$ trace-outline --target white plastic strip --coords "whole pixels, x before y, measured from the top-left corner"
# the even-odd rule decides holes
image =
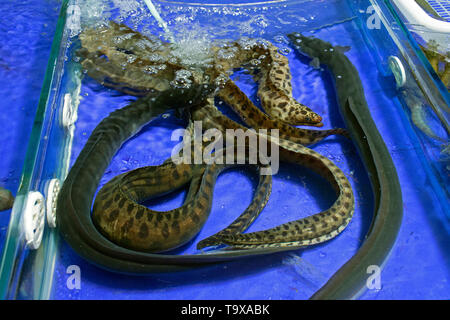
[[[40,192],[36,191],[30,191],[27,196],[23,216],[23,225],[26,242],[26,245],[31,249],[35,249],[39,248],[42,239],[45,223],[45,216],[44,197]]]
[[[397,7],[409,22],[409,23],[417,25],[421,25],[433,32],[446,33],[450,33],[450,23],[445,21],[441,21],[433,18],[426,13],[414,0],[393,0],[393,1]]]
[[[173,35],[168,28],[167,24],[166,23],[161,17],[153,4],[151,0],[144,0],[144,1],[151,13],[158,22],[160,25],[164,30],[168,37],[170,42],[175,43],[175,39]]]

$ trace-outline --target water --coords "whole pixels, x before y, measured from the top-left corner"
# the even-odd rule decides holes
[[[197,6],[187,7],[176,4],[156,3],[157,8],[173,35],[177,46],[172,54],[193,69],[210,56],[208,51],[213,40],[235,39],[239,36],[256,37],[272,41],[289,60],[293,81],[293,97],[323,116],[324,129],[344,126],[336,104],[333,84],[325,69],[311,67],[311,60],[294,52],[286,41],[285,33],[301,31],[350,49],[347,54],[360,73],[373,117],[387,144],[397,168],[404,195],[405,218],[397,244],[382,274],[383,291],[366,291],[362,299],[423,298],[449,298],[448,285],[449,257],[445,250],[447,238],[444,227],[439,219],[440,209],[434,194],[427,184],[425,172],[415,169],[421,166],[413,145],[405,135],[399,106],[392,101],[397,93],[393,78],[384,78],[376,67],[377,63],[366,44],[352,11],[339,1],[305,1],[296,6]],[[164,274],[138,278],[105,272],[84,261],[62,240],[56,264],[51,299],[198,299],[306,299],[358,250],[368,229],[373,209],[373,200],[366,171],[351,142],[341,137],[330,137],[312,148],[335,162],[348,178],[355,192],[356,208],[353,220],[343,233],[329,242],[303,250],[259,258],[243,262],[238,261],[175,274]],[[248,231],[261,230],[327,209],[334,200],[333,191],[326,181],[301,166],[282,164],[279,174],[275,176],[271,197],[264,211]],[[117,174],[146,165],[159,165],[170,156],[172,148],[179,142],[170,140],[171,132],[186,125],[170,113],[147,125],[141,133],[127,142],[113,160],[101,181],[101,186]],[[220,175],[215,188],[212,212],[204,228],[191,242],[175,251],[180,254],[197,253],[195,246],[198,241],[224,228],[240,214],[249,203],[256,184],[256,175],[241,169],[230,169]],[[82,82],[80,102],[71,159],[72,164],[95,126],[112,111],[125,106],[135,98],[104,87],[86,76]],[[89,1],[89,7],[82,6],[81,20],[74,24],[71,46],[76,43],[76,34],[84,28],[99,25],[110,19],[124,23],[146,35],[168,40],[170,36],[155,21],[141,2],[129,0],[125,2],[113,1],[112,11],[101,1]],[[185,190],[148,203],[152,209],[165,210],[180,206],[185,195]],[[251,77],[241,72],[232,77],[247,95],[258,105],[257,88]],[[82,274],[82,289],[72,290],[66,286],[67,268],[72,265],[80,266]],[[9,146],[13,151],[19,143],[17,138],[10,138],[16,145]],[[226,106],[218,105],[228,115],[233,116]],[[422,259],[425,251],[428,259]]]

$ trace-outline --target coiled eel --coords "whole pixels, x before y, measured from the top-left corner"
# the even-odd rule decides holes
[[[57,226],[62,236],[73,249],[83,258],[104,269],[111,271],[128,274],[145,274],[183,270],[195,266],[287,250],[293,248],[260,248],[241,250],[224,251],[208,254],[175,255],[148,253],[131,250],[120,246],[107,239],[100,233],[92,222],[91,213],[92,202],[102,176],[116,152],[126,140],[138,132],[140,128],[168,109],[194,107],[202,104],[207,96],[213,89],[209,86],[199,85],[188,90],[178,89],[171,89],[157,95],[140,98],[128,106],[117,110],[101,121],[92,133],[76,160],[63,184],[57,200]]]

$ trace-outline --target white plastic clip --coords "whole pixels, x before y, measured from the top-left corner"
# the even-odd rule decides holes
[[[406,81],[406,73],[404,68],[403,65],[398,57],[394,56],[390,56],[388,60],[389,66],[392,72],[393,73],[398,87],[403,87]]]
[[[40,245],[41,242],[45,224],[44,222],[45,218],[45,214],[44,199],[43,195],[37,191],[32,191],[28,193],[26,201],[25,206],[23,221],[26,244],[30,249],[37,249]]]
[[[47,222],[49,226],[49,227],[54,228],[56,227],[56,207],[57,199],[60,188],[60,180],[55,178],[50,180],[49,181],[47,185],[46,196],[47,194],[46,203],[46,210]]]

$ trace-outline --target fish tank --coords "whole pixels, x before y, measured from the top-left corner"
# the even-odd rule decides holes
[[[13,299],[292,300],[321,299],[449,299],[449,201],[450,153],[448,135],[449,93],[391,1],[311,0],[231,1],[63,0],[16,200],[13,207],[0,266],[0,298]],[[287,128],[287,132],[302,132],[302,139],[293,140],[281,130],[280,135],[290,151],[280,154],[280,163],[269,179],[248,166],[231,166],[217,173],[214,182],[207,185],[210,169],[204,169],[200,186],[194,187],[193,177],[177,189],[171,185],[181,177],[175,172],[153,177],[154,196],[138,205],[153,212],[177,212],[178,208],[187,208],[186,215],[203,208],[202,196],[212,203],[197,231],[176,246],[150,253],[135,249],[126,236],[112,242],[90,217],[92,202],[87,194],[97,194],[100,202],[108,203],[108,181],[143,167],[166,168],[195,112],[184,112],[207,96],[210,109],[200,107],[199,123],[221,119],[246,127],[270,117],[271,129]],[[203,248],[197,244],[231,226],[237,227],[236,219],[258,204],[258,214],[241,229],[218,244]],[[337,227],[330,233],[301,241],[287,236],[300,223],[313,234],[329,223]],[[146,105],[161,111],[145,120],[128,109]],[[291,114],[283,101],[276,105],[276,89],[296,103]],[[330,212],[337,207],[347,216],[337,224]],[[288,123],[296,115],[295,108],[309,114],[299,123]],[[147,214],[130,207],[133,220],[127,225]],[[87,206],[87,216],[79,217],[76,207]],[[168,238],[172,237],[163,224],[157,232]],[[203,110],[219,112],[217,118],[209,118]],[[255,107],[253,115],[242,116],[248,106]],[[72,187],[82,172],[84,177],[77,188]],[[163,92],[175,92],[176,99],[165,96]],[[233,246],[234,239],[251,239]],[[229,84],[235,91],[222,94]],[[277,241],[263,242],[273,234]],[[149,234],[148,230],[139,229],[136,234]],[[98,183],[84,183],[98,176]],[[264,191],[265,202],[257,197]],[[119,204],[120,213],[128,207]],[[232,92],[240,96],[236,103]]]

